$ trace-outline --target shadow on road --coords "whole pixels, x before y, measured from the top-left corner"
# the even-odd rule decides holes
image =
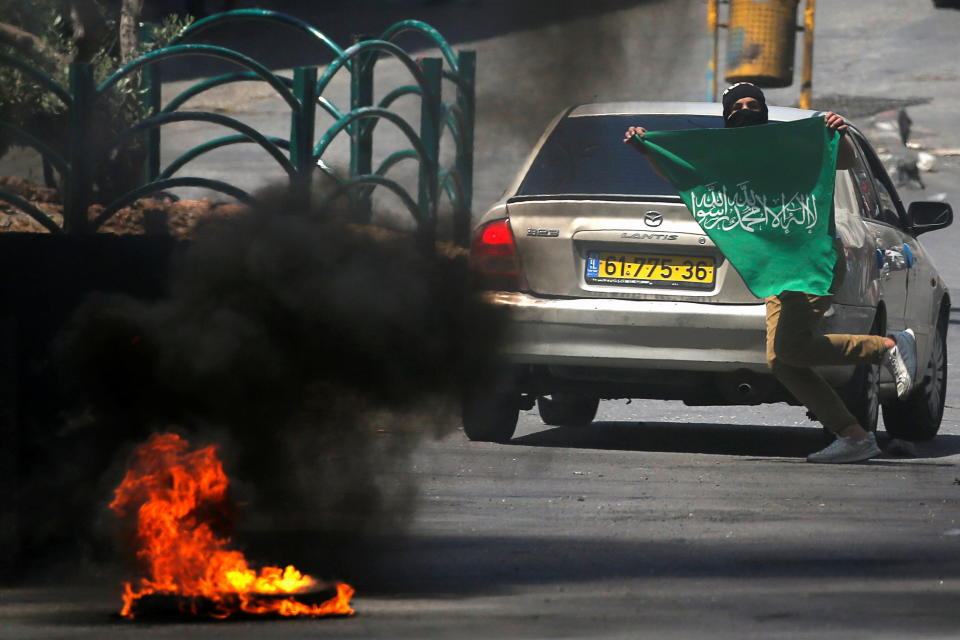
[[[581,583],[620,584],[622,580],[709,579],[749,580],[870,579],[884,585],[884,594],[896,595],[898,582],[914,580],[942,580],[960,574],[960,557],[947,545],[919,551],[914,543],[866,543],[854,540],[828,545],[816,540],[800,543],[717,540],[619,540],[600,537],[502,535],[496,536],[415,536],[383,539],[376,543],[341,549],[332,562],[318,563],[315,533],[307,532],[270,533],[269,547],[282,547],[299,567],[325,566],[357,588],[358,597],[455,599],[509,592],[525,585],[557,585]],[[22,597],[21,622],[50,625],[111,627],[120,623],[113,608],[119,601],[120,584],[72,587],[62,584],[7,594],[7,605]],[[620,525],[627,529],[660,526],[665,520],[687,518],[687,510],[673,514],[658,510],[636,508],[624,515]],[[74,605],[53,610],[40,602],[61,599],[59,587],[78,589],[83,593],[68,599]],[[173,614],[165,621],[172,626],[212,622],[206,619]],[[783,519],[784,513],[773,511],[754,519],[758,526]],[[151,623],[133,621],[133,629]],[[714,514],[716,523],[724,514]],[[91,606],[76,606],[86,600]]]
[[[823,447],[825,442],[823,434],[819,429],[792,427],[698,423],[645,422],[635,423],[596,422],[588,427],[570,428],[552,428],[511,440],[512,445],[633,451],[646,451],[766,457],[802,457]],[[942,435],[929,443],[916,443],[917,458],[942,458],[960,453],[960,436]],[[905,459],[894,456],[885,456],[883,462],[890,463]],[[882,433],[879,439],[882,448],[887,439]]]
[[[613,541],[608,538],[563,538],[503,536],[495,537],[412,538],[401,548],[380,557],[383,562],[352,574],[358,588],[369,595],[411,596],[427,593],[439,596],[455,597],[478,592],[496,592],[523,584],[542,584],[574,582],[599,582],[635,578],[742,578],[759,579],[817,577],[869,578],[897,580],[955,575],[960,559],[943,548],[929,555],[940,555],[938,561],[912,550],[899,554],[888,548],[860,546],[852,555],[847,545],[789,548],[779,543],[766,546],[754,543],[690,544],[687,540],[659,541]],[[644,527],[646,521],[660,521],[671,517],[639,511],[624,520],[623,527]],[[777,520],[779,515],[771,512],[769,521]]]

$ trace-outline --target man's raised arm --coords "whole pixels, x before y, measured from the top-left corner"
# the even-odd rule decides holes
[[[642,141],[646,132],[645,128],[638,126],[631,126],[625,132],[623,142],[642,154],[646,157],[654,171],[664,180],[670,181],[658,165],[654,157],[650,155],[649,151]]]
[[[846,134],[847,124],[843,117],[833,112],[827,112],[824,114],[825,120],[825,125],[830,129],[838,132],[841,136],[838,151],[836,170],[846,170],[854,167],[855,163],[855,152],[853,148],[853,144]]]

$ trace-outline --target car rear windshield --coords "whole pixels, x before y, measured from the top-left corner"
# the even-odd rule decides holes
[[[648,130],[673,130],[723,127],[721,116],[685,115],[610,115],[570,117],[563,119],[549,136],[523,180],[515,196],[566,195],[678,195],[673,186],[654,172],[646,159],[631,147],[622,143],[624,133],[629,126],[642,126]]]

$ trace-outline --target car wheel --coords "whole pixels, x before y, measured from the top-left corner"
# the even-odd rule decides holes
[[[509,390],[486,387],[479,387],[466,392],[462,404],[462,422],[465,434],[471,441],[506,443],[512,438],[515,432],[520,410],[520,394]]]
[[[549,398],[545,396],[538,397],[537,402],[538,410],[542,421],[547,425],[565,427],[586,426],[593,422],[598,409],[599,399],[587,397],[571,395],[552,394]]]
[[[929,440],[936,436],[939,430],[943,414],[947,381],[947,318],[943,314],[938,323],[931,350],[931,356],[914,391],[903,401],[899,401],[884,405],[883,414],[886,431],[891,437],[904,440],[917,441]]]
[[[839,390],[839,394],[849,410],[864,429],[870,432],[876,432],[880,407],[879,383],[880,377],[880,366],[872,364],[857,365],[854,375],[850,381]],[[869,333],[875,335],[882,335],[882,320],[878,314]]]

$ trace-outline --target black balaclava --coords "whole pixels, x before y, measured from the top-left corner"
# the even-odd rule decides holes
[[[741,82],[728,87],[722,96],[723,114],[725,127],[736,127],[763,124],[768,123],[768,110],[763,92],[759,87],[750,83]],[[742,109],[735,112],[731,111],[734,104],[739,100],[746,97],[752,97],[758,100],[761,106],[761,111]]]

